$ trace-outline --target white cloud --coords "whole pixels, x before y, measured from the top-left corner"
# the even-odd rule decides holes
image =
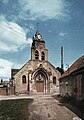
[[[31,31],[35,30],[34,26],[31,24],[29,24],[29,28]]]
[[[49,1],[41,0],[43,1],[37,0],[31,0],[33,1],[29,0],[19,0],[20,6],[21,4],[22,11],[20,13],[20,17],[27,18],[25,19],[37,20],[35,19],[40,20],[38,19],[42,20],[53,19],[57,19],[57,20],[66,18],[67,19],[69,15],[69,5],[68,5],[66,0],[47,0]]]
[[[11,67],[13,64],[13,63],[5,59],[0,58],[0,78],[9,78],[11,74]]]
[[[32,42],[32,38],[28,38],[28,43],[30,46],[31,47]]]
[[[22,65],[21,64],[12,62],[8,60],[1,58],[0,59],[0,80],[1,78],[4,79],[4,78],[7,79],[11,78],[11,68],[17,68],[15,67],[20,68]]]
[[[63,37],[67,35],[68,34],[64,32],[60,32],[58,35],[59,37]]]
[[[26,45],[27,44],[31,45],[30,44],[29,42],[26,38],[26,34],[23,29],[22,27],[17,24],[12,22],[8,22],[4,17],[5,16],[1,16],[0,19],[0,51],[5,51],[12,52],[10,51],[14,52],[18,51],[21,47],[22,46]]]

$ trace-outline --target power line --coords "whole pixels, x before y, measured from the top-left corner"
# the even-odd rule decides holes
[[[3,26],[7,27],[7,28],[10,28],[12,30],[24,35],[23,33],[20,32],[24,32],[21,30],[10,24],[10,23],[7,21],[6,20],[3,20],[4,22],[7,23],[7,25],[9,25],[9,27],[6,26],[4,25]],[[15,28],[16,30],[12,29],[12,27]],[[17,30],[19,30],[17,31]],[[2,19],[1,19],[2,20]]]
[[[23,35],[19,33],[18,35],[17,31],[13,30],[16,35],[19,36],[17,35],[22,36],[23,36]],[[6,29],[4,29],[4,28],[0,26],[0,28],[6,31]],[[4,27],[6,27],[5,24]],[[9,27],[9,29],[10,29],[10,28]],[[7,28],[7,30],[8,30],[8,29]],[[11,28],[11,30],[12,30],[12,29]]]
[[[9,25],[10,25],[18,30],[22,32],[21,30],[16,27],[12,25],[6,20],[2,19],[4,20],[0,19],[3,21]]]

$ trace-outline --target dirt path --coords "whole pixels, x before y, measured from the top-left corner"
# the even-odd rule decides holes
[[[28,119],[31,120],[80,120],[82,119],[78,118],[78,116],[64,106],[63,106],[55,99],[49,95],[34,95],[36,96],[32,96],[34,97],[34,101],[32,105],[31,105],[29,109],[31,114],[30,118]]]

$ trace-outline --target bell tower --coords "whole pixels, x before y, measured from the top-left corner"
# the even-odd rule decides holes
[[[45,41],[43,39],[41,34],[37,31],[35,35],[34,35],[32,39],[33,39],[33,40],[31,48],[31,60],[37,60],[44,61],[48,61],[48,49],[45,48]]]

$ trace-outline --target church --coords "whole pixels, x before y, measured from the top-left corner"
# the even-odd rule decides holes
[[[33,41],[32,40],[31,51],[31,59],[25,64],[24,65],[22,68],[18,69],[11,69],[11,79],[13,82],[14,87],[15,85],[15,93],[19,93],[17,94],[24,93],[33,93],[33,94],[41,92],[42,93],[59,93],[59,81],[58,79],[60,78],[61,74],[48,60],[48,50],[45,45],[45,41],[43,39],[41,34],[37,31],[33,37],[32,39]]]

